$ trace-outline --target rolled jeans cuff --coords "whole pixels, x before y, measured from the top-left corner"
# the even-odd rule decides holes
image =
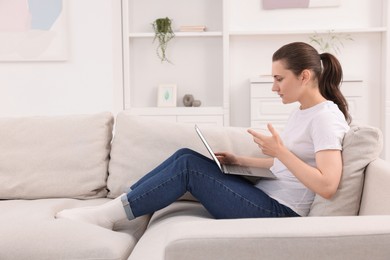
[[[128,199],[126,194],[122,195],[121,198],[122,204],[126,213],[128,220],[130,220],[135,219],[135,218],[129,204]]]

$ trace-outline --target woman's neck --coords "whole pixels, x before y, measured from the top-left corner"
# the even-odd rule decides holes
[[[323,102],[327,100],[320,94],[318,88],[313,88],[312,91],[310,91],[299,101],[301,105],[300,104],[300,109],[302,110],[307,109]]]

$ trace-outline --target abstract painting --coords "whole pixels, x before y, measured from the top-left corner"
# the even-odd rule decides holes
[[[57,61],[66,60],[68,53],[66,7],[65,0],[0,0],[0,61]]]

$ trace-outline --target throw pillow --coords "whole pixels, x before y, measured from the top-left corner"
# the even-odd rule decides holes
[[[376,128],[368,126],[360,126],[356,125],[351,127],[345,136],[343,142],[343,149],[342,153],[343,163],[343,172],[340,184],[336,193],[330,200],[327,200],[318,195],[316,195],[310,211],[309,216],[332,216],[357,215],[359,210],[362,193],[364,178],[364,172],[367,165],[378,157],[382,149],[383,143],[383,139],[381,131]]]
[[[107,193],[106,188],[106,183],[110,144],[112,136],[113,118],[112,113],[102,113],[93,115],[80,115],[12,118],[0,118],[0,134],[1,138],[0,153],[0,199],[30,199],[53,198],[78,198],[83,199],[90,198],[105,197]]]

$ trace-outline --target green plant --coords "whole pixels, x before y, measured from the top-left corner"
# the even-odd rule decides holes
[[[344,42],[347,41],[353,41],[353,39],[350,34],[346,33],[337,33],[333,30],[330,30],[326,33],[321,33],[321,34],[316,32],[312,35],[309,38],[311,43],[316,43],[314,44],[318,45],[319,51],[326,52],[332,52],[335,54],[340,54],[342,46],[343,48],[344,46]]]
[[[154,43],[157,38],[159,43],[156,51],[158,56],[162,62],[166,61],[171,63],[167,58],[166,53],[167,45],[169,41],[175,37],[175,35],[171,27],[172,20],[167,17],[165,18],[159,18],[155,20],[152,24],[155,34],[155,36],[153,41]]]

